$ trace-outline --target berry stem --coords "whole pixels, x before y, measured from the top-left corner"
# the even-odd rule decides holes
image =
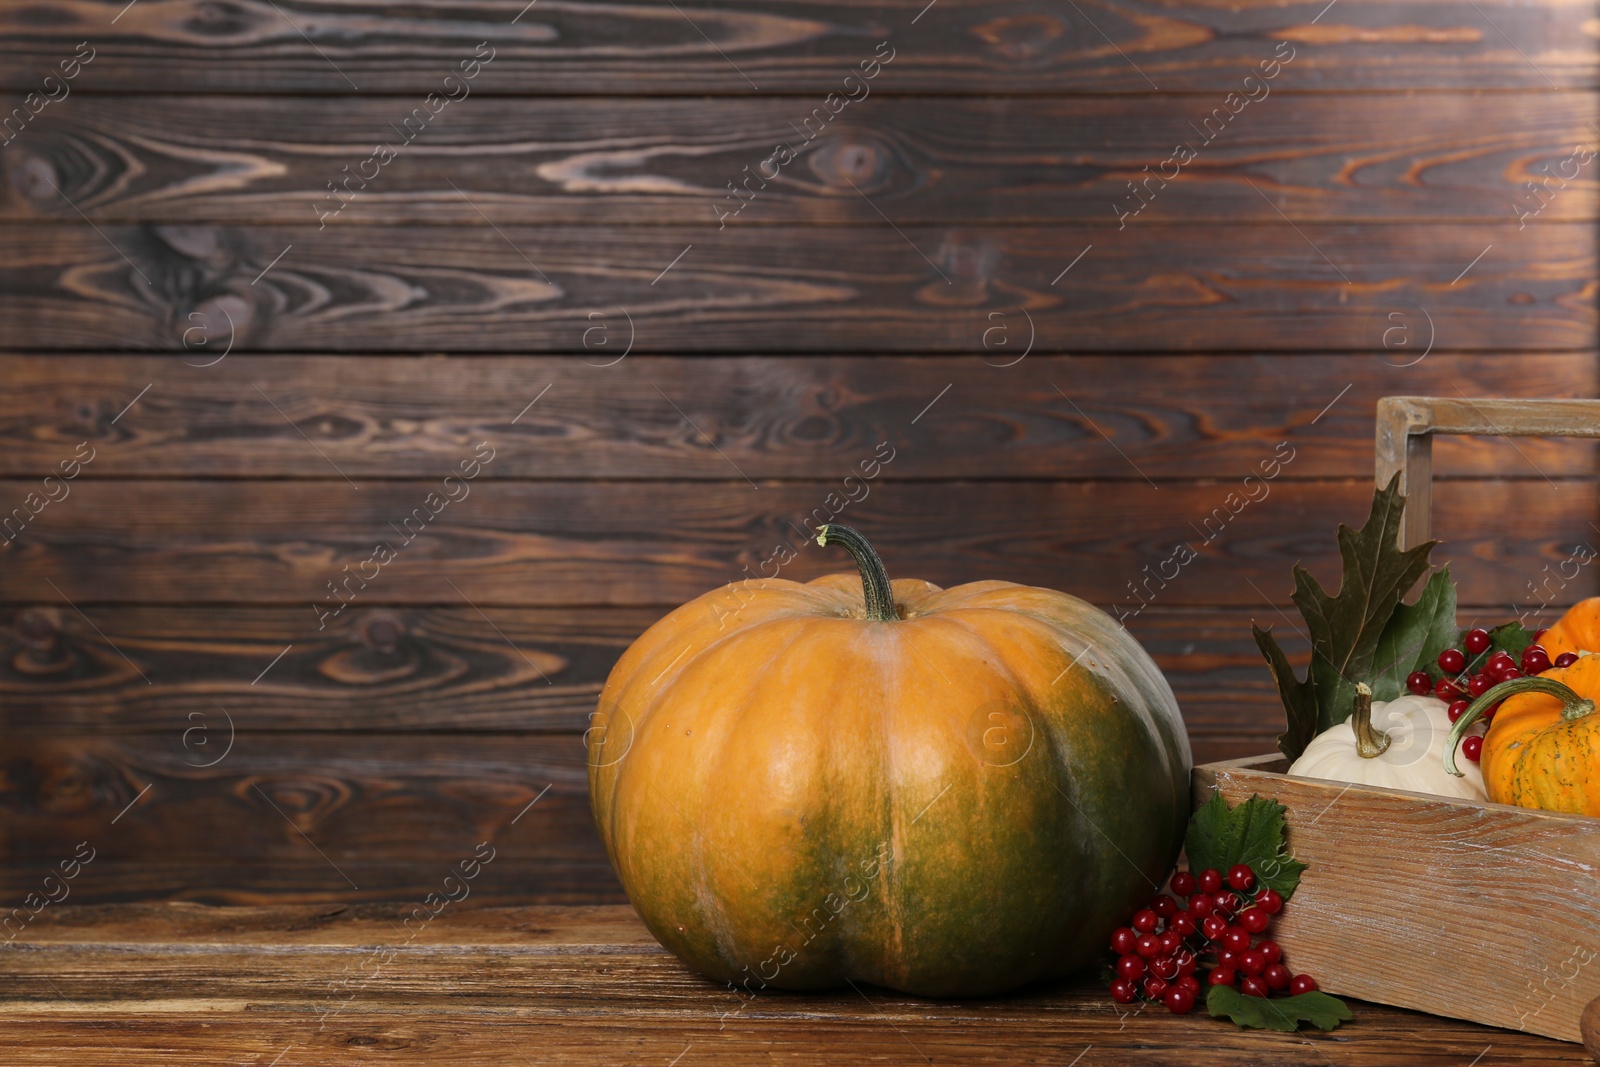
[[[1563,703],[1562,718],[1569,721],[1594,713],[1596,706],[1594,701],[1582,697],[1566,685],[1552,678],[1540,676],[1524,676],[1497,684],[1479,696],[1457,720],[1448,736],[1443,758],[1444,770],[1460,778],[1464,773],[1458,770],[1455,757],[1458,745],[1466,732],[1487,709],[1510,696],[1528,692],[1538,692],[1558,699]]]
[[[1355,735],[1357,752],[1364,759],[1375,758],[1385,752],[1392,742],[1388,734],[1373,727],[1371,721],[1372,690],[1365,682],[1357,684],[1351,723]]]

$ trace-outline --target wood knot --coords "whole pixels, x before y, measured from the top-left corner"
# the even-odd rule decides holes
[[[808,165],[817,178],[828,186],[848,190],[853,185],[862,192],[871,193],[887,186],[893,167],[894,156],[888,146],[876,138],[859,132],[845,132],[840,139],[821,144],[807,155]]]
[[[75,659],[72,651],[63,637],[59,613],[53,608],[30,608],[18,615],[15,630],[21,647],[12,658],[11,666],[18,674],[31,675],[59,674],[73,667]]]
[[[428,666],[429,659],[425,643],[412,639],[402,615],[386,609],[367,612],[355,628],[355,645],[336,649],[318,664],[318,673],[344,685],[374,686],[393,682],[416,675]]]
[[[934,259],[944,276],[922,287],[916,295],[921,302],[941,306],[981,307],[989,298],[989,288],[1001,258],[1000,250],[991,240],[971,239],[959,234],[952,234],[943,241]]]
[[[211,0],[196,6],[194,15],[182,21],[181,29],[199,36],[218,38],[234,38],[249,34],[257,28],[258,18],[253,17],[249,10],[242,5]]]
[[[1061,19],[1051,14],[1036,13],[1024,15],[999,17],[973,27],[968,31],[1005,59],[1022,62],[1039,59],[1049,52],[1053,43],[1064,36],[1069,26]]]
[[[51,608],[30,608],[20,614],[17,621],[16,632],[23,643],[32,649],[41,650],[53,649],[59,641],[61,630],[59,612]]]
[[[358,632],[359,639],[370,647],[388,653],[394,653],[405,633],[405,626],[403,620],[393,612],[383,611],[369,613],[361,622]]]
[[[9,185],[24,198],[36,205],[43,205],[52,203],[59,198],[59,189],[62,183],[55,167],[46,159],[23,149],[20,158],[6,168]]]
[[[272,778],[253,776],[237,782],[236,792],[245,799],[265,808],[274,808],[285,817],[301,832],[308,832],[321,821],[347,804],[353,795],[352,787],[341,779],[307,776],[291,778]]]

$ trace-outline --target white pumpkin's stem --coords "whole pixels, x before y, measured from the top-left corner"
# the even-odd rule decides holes
[[[857,565],[862,579],[866,618],[875,621],[897,621],[899,617],[894,601],[892,588],[884,564],[865,537],[851,527],[841,524],[829,524],[819,527],[816,542],[823,546],[836,541],[851,554]]]
[[[1372,690],[1365,682],[1357,683],[1353,712],[1350,720],[1355,737],[1357,753],[1364,759],[1376,758],[1389,748],[1392,740],[1388,734],[1373,727],[1371,720]]]
[[[1444,769],[1459,778],[1464,773],[1457,769],[1455,754],[1461,738],[1487,709],[1510,696],[1527,692],[1536,692],[1555,697],[1563,703],[1562,718],[1569,721],[1591,714],[1597,709],[1594,701],[1582,697],[1568,686],[1552,678],[1540,676],[1528,676],[1499,683],[1478,697],[1458,719],[1449,734],[1443,756]]]

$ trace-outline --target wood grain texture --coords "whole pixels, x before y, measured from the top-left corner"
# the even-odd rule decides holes
[[[426,523],[406,517],[432,510],[439,481],[285,482],[78,480],[65,501],[48,505],[10,542],[0,581],[0,601],[57,604],[300,604],[309,630],[341,605],[426,604],[473,606],[654,605],[682,603],[717,585],[764,573],[805,580],[846,568],[804,532],[822,522],[845,521],[870,531],[893,576],[920,577],[944,585],[997,577],[1064,590],[1132,615],[1151,602],[1164,606],[1231,605],[1259,609],[1288,597],[1292,564],[1301,560],[1326,582],[1337,581],[1336,548],[1326,531],[1367,514],[1371,481],[1242,484],[1242,480],[1205,484],[973,482],[880,484],[849,507],[837,483],[596,483],[480,482]],[[1529,586],[1594,538],[1595,482],[1527,481],[1444,482],[1437,487],[1435,522],[1447,540],[1433,561],[1471,560],[1454,571],[1463,602],[1510,605],[1527,598]],[[25,503],[35,484],[4,479],[0,499]],[[1567,590],[1593,589],[1593,575],[1577,572]],[[1197,558],[1161,566],[1178,556],[1184,543]],[[391,562],[380,561],[379,543],[393,550]],[[795,553],[784,566],[780,545]]]
[[[352,610],[319,634],[295,608],[202,608],[112,607],[94,609],[92,624],[69,609],[35,606],[0,612],[0,729],[8,736],[73,737],[135,733],[174,734],[194,764],[216,758],[227,744],[228,721],[253,733],[447,732],[579,733],[588,727],[600,688],[617,658],[666,608],[469,609],[387,608]],[[1308,646],[1271,608],[1151,608],[1127,623],[1173,687],[1197,752],[1210,761],[1270,751],[1282,726],[1281,704],[1249,629],[1252,620],[1274,626],[1293,663],[1303,670]],[[1462,624],[1509,617],[1504,608],[1462,606]],[[1566,605],[1527,616],[1530,627],[1554,622]],[[148,685],[116,652],[127,652],[149,679]]]
[[[108,1057],[132,1065],[197,1062],[320,1063],[425,1062],[442,1065],[516,1061],[535,1048],[540,1059],[564,1063],[667,1062],[688,1054],[702,1062],[829,1063],[847,1046],[854,1061],[889,1065],[939,1063],[1064,1063],[1087,1052],[1105,1062],[1192,1065],[1198,1047],[1208,1061],[1300,1066],[1311,1052],[1351,1067],[1412,1063],[1452,1067],[1492,1046],[1496,1064],[1582,1063],[1581,1048],[1356,1001],[1355,1020],[1332,1035],[1241,1031],[1204,1015],[1120,1011],[1091,979],[1035,985],[1003,998],[934,1002],[881,990],[762,995],[749,1002],[691,973],[654,943],[629,908],[446,908],[409,943],[395,929],[408,916],[405,907],[198,908],[190,905],[85,907],[67,904],[42,913],[10,956],[0,991],[8,1022],[8,1059],[21,1065]]]
[[[0,834],[8,861],[0,870],[0,901],[24,899],[84,841],[97,853],[72,882],[71,899],[79,903],[155,899],[224,903],[414,899],[429,891],[481,842],[488,842],[504,856],[473,891],[479,899],[503,903],[594,903],[624,899],[594,826],[588,802],[582,735],[340,732],[251,732],[242,707],[214,704],[206,717],[176,716],[165,732],[60,736],[10,735],[0,767]],[[1196,735],[1195,751],[1204,760],[1249,746],[1258,752],[1282,726],[1274,725],[1265,736]],[[230,735],[224,709],[241,730]]]
[[[308,846],[299,857],[274,849],[267,858],[201,854],[171,855],[174,849],[157,850],[138,857],[115,860],[100,856],[72,881],[70,901],[87,905],[145,901],[179,901],[209,905],[265,905],[289,902],[356,904],[377,900],[416,901],[438,891],[455,864],[472,855],[475,843],[453,838],[425,839],[419,853],[403,849],[341,857],[337,870]],[[597,840],[592,853],[558,852],[535,846],[511,852],[502,849],[487,873],[474,884],[472,903],[577,905],[623,904],[628,900]],[[0,876],[0,916],[34,893],[82,839],[63,836],[38,853],[12,851]],[[592,833],[581,821],[572,823],[575,832]],[[516,829],[534,820],[531,812]]]
[[[343,1013],[326,1029],[318,1030],[316,1011],[227,1001],[166,1004],[64,1003],[18,1006],[7,1016],[17,1040],[10,1055],[19,1067],[89,1060],[112,1053],[126,1067],[171,1067],[176,1063],[267,1063],[289,1050],[282,1063],[330,1065],[413,1062],[420,1057],[439,1067],[476,1067],[486,1062],[517,1062],[517,1053],[532,1048],[549,1061],[577,1065],[612,1065],[620,1048],[642,1063],[667,1064],[690,1049],[705,1062],[812,1066],[849,1049],[852,1060],[893,1067],[928,1064],[1069,1063],[1071,1056],[1091,1048],[1117,1063],[1192,1067],[1198,1048],[1214,1063],[1243,1062],[1262,1067],[1302,1067],[1317,1045],[1327,1042],[1348,1067],[1388,1067],[1400,1058],[1419,1067],[1455,1067],[1492,1045],[1503,1064],[1588,1064],[1582,1049],[1535,1038],[1358,1005],[1372,1029],[1334,1039],[1238,1030],[1205,1016],[1174,1017],[1152,1011],[1124,1022],[1100,992],[1081,987],[1061,995],[1076,1011],[1065,1019],[986,1017],[951,1004],[941,1018],[920,1003],[901,1005],[887,1019],[886,993],[834,995],[841,1012],[859,1012],[854,1018],[818,1019],[811,1016],[819,997],[805,996],[725,1021],[720,1015],[736,1010],[716,1001],[694,1013],[622,1014],[601,1006],[558,1017],[519,1008],[414,1005],[408,1001]]]
[[[1007,322],[1015,335],[1035,337],[1035,351],[1375,351],[1399,315],[1426,314],[1438,350],[1594,349],[1596,342],[1595,229],[1589,224],[1548,223],[1519,235],[1516,224],[1170,226],[1134,220],[1127,226],[1001,228],[851,227],[499,227],[277,227],[18,225],[8,227],[8,256],[0,268],[0,308],[10,348],[45,350],[153,349],[184,352],[184,335],[198,325],[235,339],[239,351],[580,352],[595,313],[630,322],[635,351],[756,353],[790,351],[981,352],[986,332]]]
[[[601,686],[620,653],[667,608],[466,609],[382,608],[349,612],[321,633],[307,627],[302,611],[284,608],[100,608],[89,622],[69,609],[30,607],[0,613],[0,728],[9,737],[73,738],[138,733],[176,735],[189,763],[202,764],[220,756],[232,731],[347,734],[357,732],[580,733],[588,727]],[[1281,728],[1281,709],[1263,662],[1249,635],[1251,609],[1151,609],[1130,622],[1130,629],[1163,669],[1182,706],[1193,743],[1220,758],[1261,752]],[[1304,665],[1304,642],[1290,631],[1282,640],[1296,663]],[[137,663],[144,677],[129,667],[118,648]]]
[[[0,220],[79,219],[78,209],[99,223],[306,223],[340,207],[329,185],[356,199],[338,216],[340,223],[579,223],[727,225],[882,223],[878,209],[904,225],[1108,222],[1140,205],[1128,187],[1153,173],[1140,223],[1311,220],[1587,221],[1597,218],[1597,187],[1585,163],[1595,151],[1594,93],[1523,95],[1270,93],[1233,116],[1210,97],[1138,96],[978,98],[867,96],[822,127],[803,98],[481,98],[452,107],[408,142],[393,128],[408,106],[401,100],[215,96],[91,98],[68,105],[27,130],[1,157]],[[781,143],[799,151],[798,161],[759,169]],[[1180,142],[1200,153],[1184,168],[1168,162]],[[396,147],[396,160],[368,162],[378,143]],[[1292,68],[1270,84],[1294,88]]]
[[[1593,874],[1600,861],[1600,822],[1592,818],[1288,776],[1282,758],[1271,757],[1196,768],[1194,783],[1197,802],[1218,790],[1231,805],[1258,794],[1286,805],[1290,852],[1310,866],[1273,932],[1284,952],[1331,991],[1572,1041],[1580,1040],[1578,1021],[1584,1006],[1600,992],[1600,967],[1592,917],[1600,906],[1600,886]],[[1419,978],[1415,960],[1470,937],[1474,955],[1499,961],[1494,981],[1447,987]]]
[[[238,730],[343,733],[374,731],[582,733],[605,678],[624,649],[668,609],[571,607],[558,609],[380,608],[348,611],[321,632],[305,609],[233,607],[215,608],[126,607],[95,610],[92,624],[69,608],[31,607],[5,612],[0,630],[0,731],[63,737],[132,732],[174,734],[196,765],[219,756],[230,734],[223,707]]]
[[[0,797],[10,854],[50,866],[71,856],[75,842],[88,840],[98,854],[94,864],[185,865],[209,870],[210,879],[168,888],[179,895],[213,900],[225,897],[234,867],[253,872],[283,863],[325,867],[322,880],[349,899],[391,897],[395,888],[362,876],[364,865],[412,864],[420,873],[470,856],[476,844],[487,840],[527,865],[546,864],[558,881],[566,868],[611,874],[589,815],[584,748],[579,735],[321,735],[249,733],[244,721],[230,748],[220,709],[214,709],[209,747],[195,745],[192,720],[163,733],[113,737],[8,739]]]
[[[479,79],[480,91],[507,93],[829,93],[883,39],[898,49],[889,71],[896,90],[929,92],[1229,90],[1283,39],[1297,47],[1292,72],[1303,86],[1319,88],[1542,88],[1596,84],[1594,9],[1589,3],[1527,7],[1503,0],[1420,2],[1346,0],[1330,13],[1318,2],[1194,5],[1168,0],[1117,0],[1045,10],[1016,0],[944,0],[924,16],[919,2],[698,3],[677,13],[654,4],[543,3],[524,14],[521,0],[482,0],[438,9],[421,7],[398,20],[373,0],[239,2],[220,7],[198,0],[143,3],[119,17],[117,0],[73,0],[50,7],[11,5],[0,18],[0,66],[6,87],[27,92],[85,37],[101,48],[89,71],[96,91],[428,92],[481,42],[492,42],[496,57]]]
[[[1588,397],[1600,391],[1595,353],[1421,356],[1425,321],[1415,311],[1394,321],[1390,350],[1373,355],[1021,357],[1025,335],[992,334],[983,357],[632,357],[610,366],[606,348],[627,338],[596,333],[584,357],[228,357],[208,368],[227,338],[196,333],[183,356],[0,356],[0,477],[45,477],[87,440],[97,451],[81,477],[327,477],[329,460],[353,477],[423,477],[455,466],[469,442],[492,440],[498,454],[481,477],[727,479],[731,461],[751,478],[804,478],[854,465],[888,438],[900,444],[884,480],[943,478],[1239,478],[1287,439],[1298,451],[1281,478],[1363,477],[1371,470],[1370,428],[1377,399],[1398,392],[1471,396]],[[1592,442],[1446,437],[1436,445],[1440,475],[1593,476],[1596,452]],[[517,397],[540,399],[516,420]],[[1159,381],[1159,391],[1129,388],[1134,380]]]

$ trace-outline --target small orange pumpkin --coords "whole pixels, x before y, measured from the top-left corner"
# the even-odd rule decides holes
[[[1553,625],[1545,631],[1539,642],[1546,650],[1552,662],[1564,653],[1600,652],[1600,597],[1592,597],[1579,602],[1572,607]]]
[[[1482,747],[1481,766],[1486,789],[1491,802],[1600,817],[1600,714],[1595,714],[1596,698],[1600,696],[1600,655],[1582,655],[1573,665],[1499,683],[1474,701],[1453,727],[1445,753],[1446,769],[1458,774],[1453,760],[1457,742],[1486,709],[1501,702]]]

